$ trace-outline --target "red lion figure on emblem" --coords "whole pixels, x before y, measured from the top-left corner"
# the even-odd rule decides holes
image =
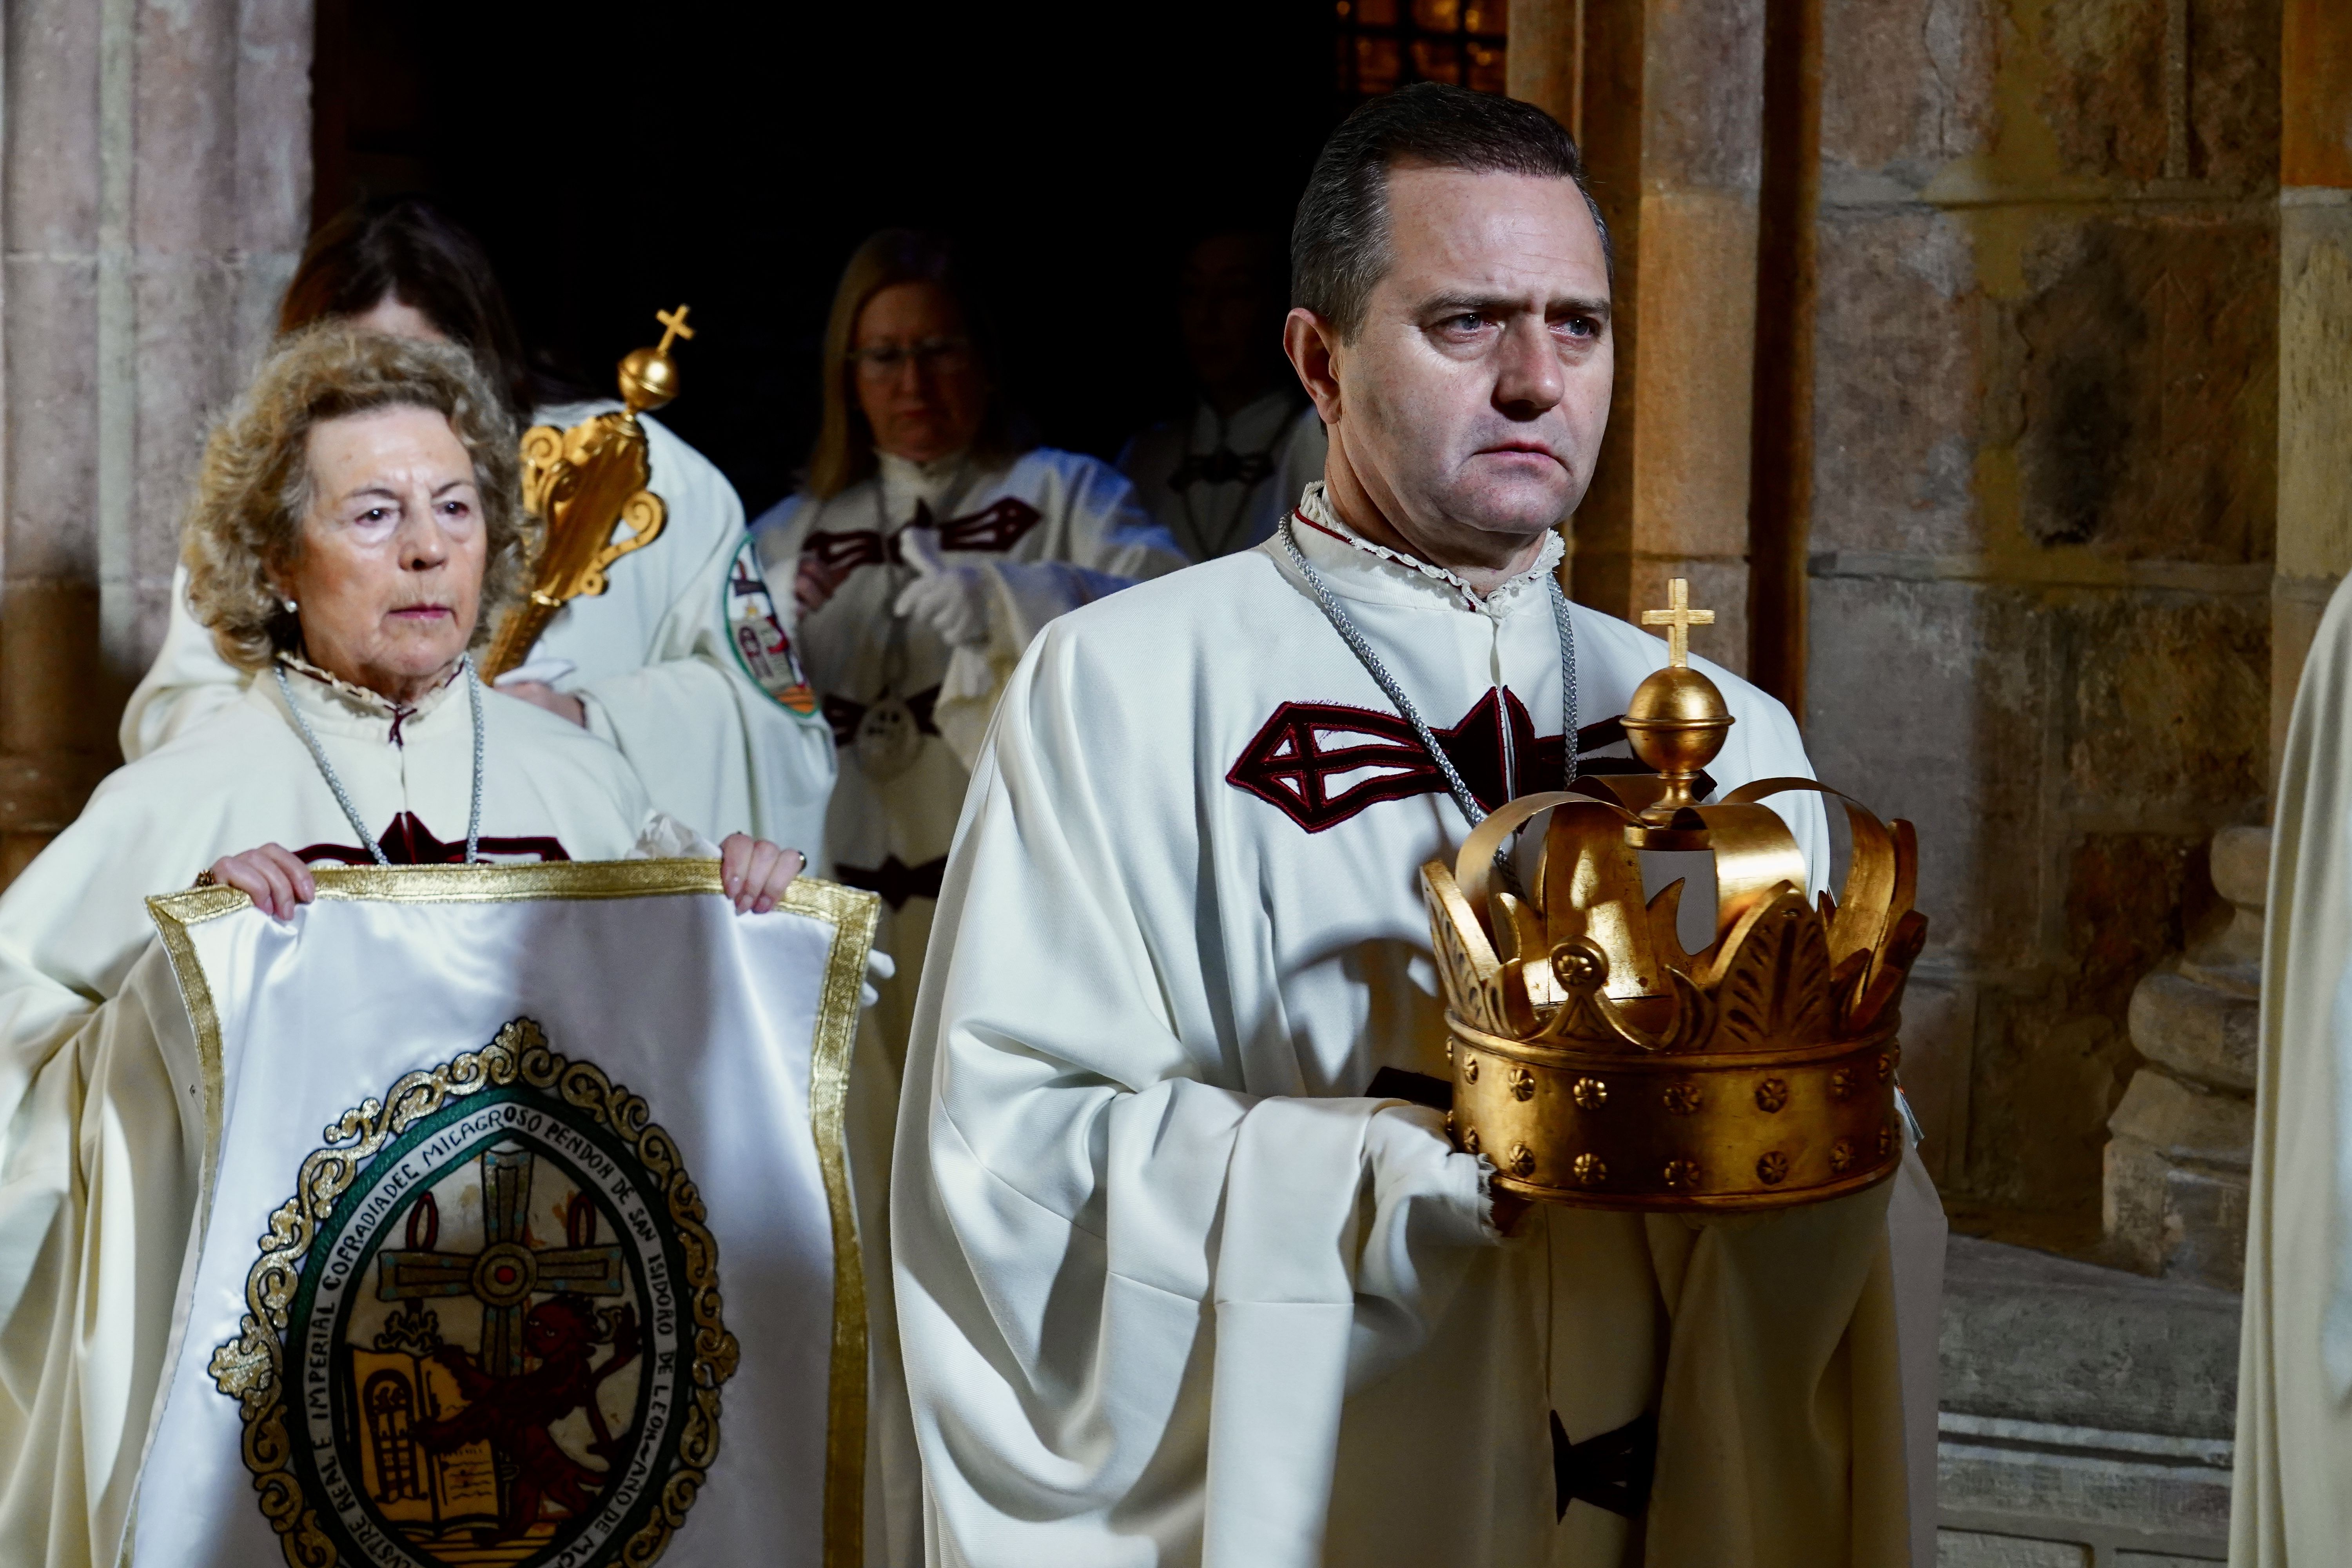
[[[604,1341],[594,1307],[586,1298],[564,1292],[531,1307],[523,1322],[523,1346],[539,1366],[518,1375],[501,1376],[482,1372],[463,1350],[444,1345],[433,1356],[454,1374],[468,1404],[451,1416],[416,1426],[414,1437],[429,1452],[443,1455],[471,1442],[486,1441],[514,1468],[514,1475],[500,1525],[475,1532],[481,1544],[520,1537],[538,1521],[542,1500],[552,1501],[577,1517],[591,1506],[584,1489],[602,1489],[609,1474],[582,1465],[566,1454],[550,1434],[551,1426],[583,1406],[598,1439],[590,1449],[611,1463],[620,1449],[607,1428],[595,1394],[604,1381],[638,1357],[642,1341],[634,1308],[620,1308],[610,1336],[615,1352],[600,1368],[590,1365],[595,1346]]]

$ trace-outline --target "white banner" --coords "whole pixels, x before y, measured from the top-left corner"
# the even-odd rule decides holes
[[[136,1566],[382,1565],[789,1564],[829,1568],[858,1561],[866,1383],[864,1288],[841,1141],[844,1105],[874,899],[804,878],[773,915],[738,917],[719,889],[716,860],[321,870],[319,900],[280,925],[229,889],[200,889],[151,900],[198,1038],[213,1159],[166,1392],[139,1485],[131,1557]]]

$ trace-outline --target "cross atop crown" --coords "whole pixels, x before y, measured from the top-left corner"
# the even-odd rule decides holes
[[[656,321],[665,327],[665,333],[656,351],[656,355],[667,356],[675,338],[691,339],[696,335],[694,330],[687,325],[688,306],[682,304],[672,311],[656,311]]]
[[[1678,577],[1669,580],[1669,608],[1644,610],[1642,616],[1642,625],[1666,626],[1670,668],[1688,668],[1688,631],[1695,626],[1712,626],[1717,618],[1714,610],[1691,609],[1688,605],[1688,581]]]

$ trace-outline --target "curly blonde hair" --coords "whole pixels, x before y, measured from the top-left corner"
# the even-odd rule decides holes
[[[326,421],[388,407],[413,406],[442,413],[472,460],[486,532],[487,556],[474,647],[485,645],[499,611],[520,593],[530,548],[529,523],[520,501],[517,434],[504,400],[463,348],[369,332],[342,322],[326,322],[284,337],[274,347],[245,395],[211,434],[182,540],[192,609],[229,663],[248,672],[266,668],[278,652],[299,648],[299,622],[271,588],[270,573],[299,559],[302,521],[311,503],[307,441],[313,427]]]

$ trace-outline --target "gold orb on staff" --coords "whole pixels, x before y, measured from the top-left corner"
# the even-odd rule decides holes
[[[524,434],[520,445],[524,506],[541,523],[527,595],[501,619],[481,673],[490,682],[522,665],[557,612],[574,597],[602,595],[610,584],[606,571],[620,558],[656,542],[667,524],[667,504],[647,488],[650,475],[646,436],[636,416],[669,404],[679,391],[678,372],[670,353],[674,342],[695,336],[685,304],[655,316],[665,331],[657,346],[635,350],[621,361],[617,373],[623,409],[599,414],[568,428],[535,425]]]

